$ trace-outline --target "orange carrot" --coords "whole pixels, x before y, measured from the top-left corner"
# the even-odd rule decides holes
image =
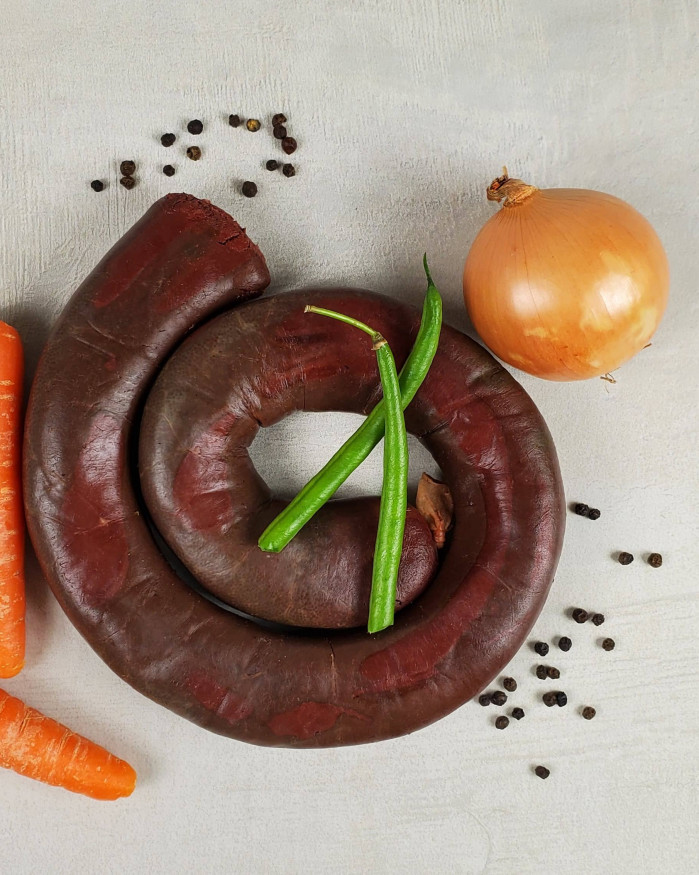
[[[18,674],[24,664],[25,642],[24,523],[20,475],[20,458],[22,426],[23,356],[21,341],[16,329],[0,321],[0,677],[7,678]]]
[[[136,774],[130,765],[114,756],[98,745],[75,733],[53,719],[49,718],[0,689],[0,765],[37,780],[97,799],[111,800],[130,795],[135,787]]]

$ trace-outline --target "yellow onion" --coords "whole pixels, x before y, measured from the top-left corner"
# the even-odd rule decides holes
[[[508,178],[506,170],[487,190],[488,199],[502,201],[502,208],[486,222],[471,247],[464,269],[464,298],[472,323],[487,346],[504,361],[533,375],[553,380],[577,380],[603,375],[615,369],[643,348],[656,330],[667,304],[670,271],[662,244],[649,222],[628,203],[605,193],[579,189],[539,189],[520,180]]]

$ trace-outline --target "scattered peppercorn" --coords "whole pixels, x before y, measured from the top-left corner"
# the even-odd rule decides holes
[[[560,679],[560,672],[557,668],[553,667],[547,667],[547,674],[548,678],[553,679]]]
[[[543,766],[539,765],[534,770],[536,775],[542,779],[547,779],[550,774],[550,770]]]
[[[186,153],[187,157],[195,161],[199,160],[201,157],[201,149],[196,146],[191,146],[187,148]]]
[[[245,181],[241,187],[241,191],[243,195],[249,198],[255,197],[258,191],[257,186],[254,182],[250,181]]]
[[[241,117],[237,114],[229,114],[229,125],[232,127],[236,127],[240,126],[241,122]]]
[[[557,703],[557,692],[549,692],[543,695],[542,699],[544,703],[547,707],[551,707]]]
[[[100,180],[93,180],[90,184],[91,188],[96,192],[101,192],[104,188],[104,183]]]
[[[587,516],[589,509],[589,505],[582,503],[576,503],[574,507],[574,513],[578,515]]]
[[[605,638],[602,642],[601,647],[606,651],[612,651],[615,647],[615,641],[610,638]]]
[[[121,162],[120,167],[120,171],[123,176],[132,176],[136,169],[136,165],[134,161],[130,160],[126,160]]]
[[[534,649],[537,654],[541,656],[546,656],[549,651],[549,645],[544,642],[535,642]]]
[[[283,113],[278,113],[273,116],[272,121],[272,125],[275,126],[286,124],[287,118]]]
[[[600,518],[601,514],[600,510],[595,508],[590,508],[587,515],[590,520],[596,520]]]
[[[480,696],[478,701],[481,706],[487,706],[491,704],[491,699],[489,694],[484,694]]]
[[[648,563],[651,567],[658,568],[662,566],[663,559],[661,554],[657,553],[651,553],[648,557]]]
[[[133,189],[136,183],[133,177],[129,176],[124,176],[120,179],[120,183],[125,189],[129,190]]]
[[[556,704],[560,707],[566,706],[568,701],[566,693],[558,690],[555,695],[556,700]]]
[[[197,119],[192,119],[187,125],[187,130],[190,134],[197,135],[201,134],[203,130],[203,124],[201,120]]]
[[[282,172],[285,177],[293,177],[295,174],[295,169],[293,165],[289,163],[285,163],[282,167]]]
[[[260,130],[261,124],[259,120],[255,119],[248,119],[246,123],[247,129],[251,132],[256,132]]]
[[[504,715],[498,717],[495,722],[496,728],[501,729],[506,729],[509,724],[509,719]]]
[[[503,688],[509,692],[514,692],[517,688],[517,684],[514,678],[508,677],[503,679]]]
[[[492,703],[497,706],[501,706],[505,704],[507,700],[507,697],[505,693],[501,691],[497,691],[492,693],[490,698]]]
[[[576,623],[582,624],[587,621],[589,616],[588,612],[580,608],[577,608],[572,611],[572,617]]]
[[[296,151],[297,147],[297,141],[292,137],[287,136],[282,139],[281,143],[283,151],[287,154],[291,154]]]
[[[623,551],[618,554],[618,562],[625,566],[631,564],[634,560],[634,556],[628,552]]]
[[[274,138],[281,140],[287,137],[287,130],[285,126],[281,124],[273,126],[273,134]]]
[[[176,135],[173,133],[166,133],[161,136],[161,144],[165,147],[170,147],[175,143],[176,139]]]
[[[274,159],[271,159],[266,162],[266,169],[270,171],[278,170],[279,166],[279,162]]]
[[[543,665],[536,666],[536,676],[540,679],[545,680],[548,676],[548,671],[547,667]]]
[[[517,707],[512,710],[511,715],[514,719],[518,720],[522,719],[525,715],[524,709]]]
[[[596,710],[591,706],[587,706],[583,708],[582,713],[583,719],[590,720],[594,718],[596,714]]]
[[[599,613],[594,613],[591,618],[592,623],[596,626],[600,626],[605,622],[605,618],[603,614]]]
[[[174,175],[176,171],[175,172],[175,167],[169,164],[163,166],[162,171],[165,175],[170,177]]]
[[[572,642],[570,638],[566,636],[559,637],[558,645],[559,649],[564,652],[568,652],[572,646]]]

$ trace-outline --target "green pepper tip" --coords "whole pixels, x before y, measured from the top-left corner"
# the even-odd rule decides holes
[[[432,279],[430,271],[428,264],[426,252],[423,257],[423,264],[428,283],[428,286],[434,286],[435,285]]]

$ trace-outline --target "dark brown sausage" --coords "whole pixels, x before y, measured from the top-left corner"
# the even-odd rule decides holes
[[[258,536],[286,504],[268,499],[259,505],[251,505],[245,492],[235,487],[228,504],[222,491],[216,494],[211,487],[216,471],[210,455],[203,458],[195,451],[189,455],[197,464],[186,464],[187,483],[177,477],[177,491],[173,494],[170,466],[175,460],[170,456],[164,465],[159,462],[164,453],[151,454],[148,442],[141,441],[141,457],[149,460],[142,482],[146,504],[162,537],[198,583],[223,602],[246,613],[272,622],[304,628],[335,629],[365,626],[368,619],[374,550],[379,516],[379,498],[370,497],[328,502],[280,554],[265,553],[257,547]],[[408,507],[395,606],[398,612],[413,601],[431,581],[437,568],[437,548],[428,524],[415,507]],[[155,493],[153,481],[159,482]]]
[[[46,575],[70,618],[110,666],[142,693],[211,730],[259,744],[313,747],[374,741],[410,732],[438,719],[474,695],[498,673],[522,643],[545,600],[559,554],[563,530],[563,496],[554,448],[543,420],[524,391],[483,349],[455,330],[445,328],[435,362],[407,415],[408,427],[426,441],[455,497],[455,529],[438,575],[426,592],[397,616],[395,627],[373,637],[358,631],[311,637],[274,632],[215,607],[177,578],[159,552],[140,513],[129,470],[133,417],[159,365],[189,325],[239,295],[237,289],[260,290],[268,281],[263,260],[239,230],[228,239],[208,214],[188,225],[175,203],[158,204],[76,293],[53,332],[39,366],[29,404],[25,448],[25,501],[31,537]],[[342,406],[364,413],[375,403],[378,388],[372,352],[356,342],[338,369],[337,351],[348,341],[335,322],[321,326],[262,301],[243,306],[254,324],[256,307],[266,304],[267,335],[294,338],[307,349],[304,372],[273,369],[276,376],[252,387],[251,412],[263,407],[268,422],[295,408],[324,409]],[[313,299],[369,322],[388,337],[400,366],[417,331],[418,314],[394,300],[344,290],[316,293]]]
[[[245,311],[225,314],[194,333],[168,361],[148,397],[140,430],[139,463],[144,499],[163,538],[200,584],[221,600],[253,616],[282,624],[321,628],[356,627],[367,623],[373,559],[379,511],[379,499],[369,498],[329,502],[280,554],[263,553],[256,545],[260,534],[282,507],[252,466],[247,449],[261,422],[268,422],[263,402],[252,408],[255,384],[269,384],[271,368],[300,372],[309,349],[298,350],[293,336],[281,333],[265,338],[264,322],[288,309],[290,299],[285,296],[256,311],[253,323]],[[415,508],[408,509],[398,584],[397,609],[409,604],[430,583],[437,566],[437,551],[430,529]],[[350,357],[337,363],[348,370],[361,336],[349,336],[350,343],[336,352]],[[351,377],[347,382],[349,392],[354,388]]]

